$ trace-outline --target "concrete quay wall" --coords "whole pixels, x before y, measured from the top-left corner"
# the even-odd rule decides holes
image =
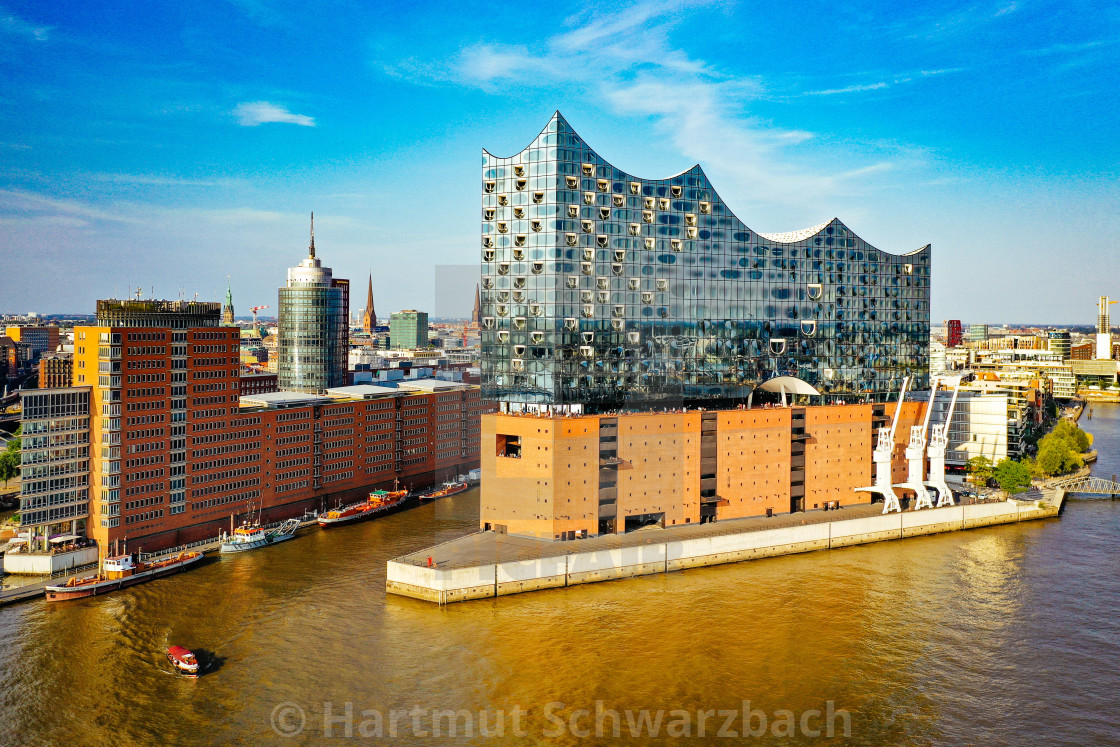
[[[527,592],[769,557],[851,546],[1058,516],[1065,495],[1049,502],[1023,502],[1011,500],[989,504],[964,505],[750,531],[571,553],[565,543],[555,543],[557,554],[533,559],[488,563],[459,568],[424,567],[388,560],[386,590],[391,593],[441,604]]]

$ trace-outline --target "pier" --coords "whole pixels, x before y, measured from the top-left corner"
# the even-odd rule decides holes
[[[882,503],[846,507],[837,511],[820,511],[739,519],[696,525],[644,529],[625,534],[607,535],[572,541],[550,541],[489,531],[476,533],[387,561],[387,593],[443,604],[714,565],[849,546],[1054,517],[1061,513],[1066,493],[1060,488],[1002,500],[882,514]]]

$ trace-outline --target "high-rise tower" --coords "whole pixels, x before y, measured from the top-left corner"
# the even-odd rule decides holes
[[[1098,315],[1096,341],[1096,359],[1110,359],[1112,355],[1112,341],[1109,305],[1116,302],[1110,301],[1108,296],[1100,296],[1098,304]]]
[[[312,212],[309,254],[297,267],[289,268],[286,287],[279,289],[278,324],[278,372],[280,389],[322,394],[327,388],[343,386],[347,384],[347,361],[349,306],[349,281],[333,277],[331,269],[322,265],[316,254]]]

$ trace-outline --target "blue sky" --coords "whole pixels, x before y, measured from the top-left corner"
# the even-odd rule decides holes
[[[481,148],[504,156],[524,148],[557,108],[593,147],[621,168],[651,178],[676,174],[698,161],[740,219],[757,231],[787,231],[837,217],[880,249],[899,253],[934,244],[933,319],[1093,323],[1097,294],[1120,296],[1117,166],[1120,162],[1120,6],[1110,3],[1009,0],[933,3],[642,2],[638,3],[294,3],[260,0],[178,3],[0,2],[0,312],[92,312],[94,301],[139,286],[160,296],[219,300],[230,275],[239,313],[256,304],[276,305],[276,289],[307,250],[307,213],[314,209],[319,256],[362,291],[371,270],[379,314],[406,307],[467,314],[472,298],[450,301],[434,288],[434,266],[477,262]]]

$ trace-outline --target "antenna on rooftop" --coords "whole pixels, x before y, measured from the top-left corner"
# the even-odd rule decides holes
[[[310,231],[310,236],[309,257],[313,259],[315,256],[314,224],[314,214],[312,210],[311,214]]]

